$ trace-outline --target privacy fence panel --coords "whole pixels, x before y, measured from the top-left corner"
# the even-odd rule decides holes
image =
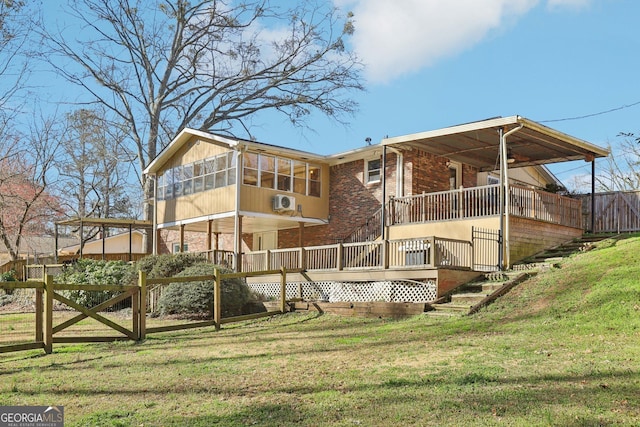
[[[585,195],[581,196],[583,203],[582,217],[583,221],[583,228],[596,233],[607,232],[611,233],[631,232],[640,231],[640,191],[628,191],[624,192],[616,192],[598,193],[594,195],[594,213],[595,217],[594,226],[594,230],[591,230],[592,226],[591,207],[591,195]]]

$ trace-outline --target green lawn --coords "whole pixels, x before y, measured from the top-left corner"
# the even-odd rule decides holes
[[[383,426],[460,425],[561,426],[640,425],[640,238],[635,237],[606,241],[594,250],[568,259],[561,268],[544,273],[522,284],[478,315],[452,320],[441,320],[420,316],[398,321],[297,313],[247,323],[227,325],[217,333],[213,328],[152,335],[143,343],[55,345],[52,356],[39,351],[0,354],[0,405],[64,405],[67,426],[288,426]]]

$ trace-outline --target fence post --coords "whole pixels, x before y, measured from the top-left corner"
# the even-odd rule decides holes
[[[214,299],[213,303],[215,327],[217,331],[220,330],[221,314],[221,272],[217,267],[214,271]]]
[[[46,275],[44,279],[45,290],[44,313],[44,328],[43,335],[44,349],[47,354],[52,353],[53,329],[53,317],[52,313],[53,311],[53,275]]]
[[[142,271],[139,271],[138,282],[138,290],[139,294],[138,303],[138,317],[137,321],[138,325],[138,340],[144,340],[146,337],[146,321],[147,301],[147,297],[146,272]]]
[[[37,288],[35,291],[35,341],[38,342],[43,342],[43,298],[44,288]]]
[[[280,300],[280,311],[284,314],[286,311],[286,268],[282,265],[280,269],[281,279]]]

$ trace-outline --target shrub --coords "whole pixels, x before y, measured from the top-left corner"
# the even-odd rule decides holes
[[[86,259],[81,259],[74,263],[69,265],[64,268],[62,273],[55,278],[58,283],[73,284],[108,285],[116,285],[125,284],[125,278],[129,276],[132,268],[129,264],[123,261],[106,261]],[[65,296],[75,302],[85,307],[89,308],[93,307],[110,298],[120,293],[119,291],[106,291],[100,292],[96,291],[74,290],[69,291],[63,291]]]
[[[0,274],[0,282],[8,282],[17,281],[16,273],[15,270],[10,270],[10,271]]]
[[[138,271],[142,271],[146,272],[148,278],[159,278],[172,277],[176,275],[187,268],[199,263],[207,261],[202,255],[191,253],[180,253],[178,254],[173,254],[151,255],[143,258],[137,262],[125,281],[132,284],[137,282],[137,277]]]
[[[172,314],[191,315],[211,314],[213,310],[213,281],[198,281],[186,283],[173,283],[167,286],[158,302],[160,313],[164,315]],[[249,301],[250,293],[248,286],[239,278],[224,279],[221,284],[221,301],[222,315],[226,317],[242,314],[242,307]],[[176,276],[180,277],[213,275],[216,266],[205,263],[200,263],[187,268]],[[218,266],[220,273],[227,273],[231,271]]]

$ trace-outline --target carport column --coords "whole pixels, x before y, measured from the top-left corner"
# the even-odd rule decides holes
[[[595,233],[595,155],[591,161],[591,229],[591,233]]]
[[[503,270],[509,269],[510,265],[510,251],[509,222],[510,214],[509,210],[510,204],[510,196],[508,172],[508,165],[506,137],[522,129],[524,125],[520,124],[519,126],[504,133],[504,128],[499,128],[500,142],[499,146],[500,150],[500,167],[501,171],[500,175],[501,183],[501,232],[503,241],[502,250],[502,266]]]
[[[213,257],[212,250],[212,228],[213,220],[209,219],[207,223],[207,236],[206,240],[207,250],[207,259],[208,261],[212,261]]]
[[[237,214],[236,218],[235,231],[235,235],[234,250],[236,261],[236,271],[241,273],[242,269],[242,216]]]
[[[504,132],[504,128],[500,128],[499,130],[500,168],[500,227],[502,239],[501,250],[501,266],[503,270],[509,269],[509,252],[510,248],[509,243],[509,194],[508,167],[506,141]]]

